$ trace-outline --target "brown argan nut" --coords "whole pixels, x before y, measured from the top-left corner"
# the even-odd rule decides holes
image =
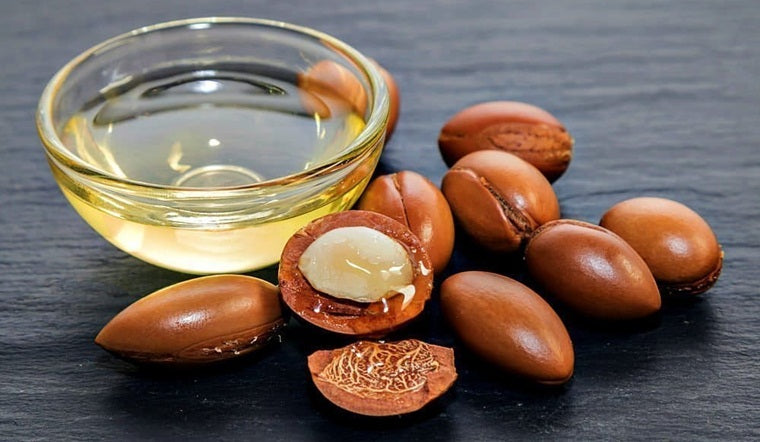
[[[318,389],[326,398],[337,406],[354,413],[370,416],[384,416],[399,415],[417,411],[447,391],[453,384],[457,377],[452,349],[429,344],[412,339],[402,341],[382,343],[367,341],[360,341],[343,348],[317,351],[308,357],[308,365],[313,381]]]
[[[532,277],[550,294],[579,313],[602,320],[625,320],[642,318],[657,312],[661,305],[661,299],[655,280],[643,259],[621,238],[607,229],[585,222],[564,219],[545,224],[537,230],[526,246],[525,255],[527,267]]]
[[[616,233],[633,247],[648,265],[663,294],[700,294],[712,287],[719,277],[722,267],[723,253],[714,233],[706,221],[698,214],[683,204],[668,199],[651,197],[641,197],[623,201],[615,205],[604,214],[600,222],[602,226]]]
[[[352,111],[363,117],[366,110],[368,100],[366,91],[357,77],[347,68],[332,60],[323,60],[311,66],[306,72],[298,74],[297,82],[301,92],[303,105],[307,111],[317,113],[324,118],[328,118],[332,115],[339,115]]]
[[[432,290],[433,273],[430,258],[418,238],[404,225],[382,214],[367,211],[353,210],[329,215],[315,220],[294,234],[286,244],[281,257],[279,279],[282,298],[294,313],[309,323],[330,331],[350,335],[381,336],[403,325],[421,313]]]
[[[454,222],[448,203],[439,189],[429,180],[420,174],[410,171],[401,172],[380,176],[371,182],[363,194],[357,207],[362,210],[367,210],[384,214],[406,225],[419,239],[431,258],[434,272],[441,272],[446,266],[452,254],[454,243]]]
[[[572,343],[564,325],[552,308],[536,293],[524,285],[510,278],[492,273],[477,271],[469,271],[453,275],[445,280],[441,287],[441,305],[445,317],[463,343],[472,351],[507,372],[544,384],[552,385],[565,383],[572,376],[574,368],[574,353]]]
[[[515,154],[538,168],[551,183],[564,173],[572,158],[573,139],[559,121],[547,111],[529,104],[510,101],[496,101],[479,104],[466,108],[455,115],[445,124],[440,133],[438,142],[441,153],[446,164],[450,166],[467,154],[480,150],[499,150]]]
[[[383,67],[377,62],[377,61],[372,60],[385,81],[388,90],[389,98],[389,112],[388,121],[386,129],[386,141],[390,138],[395,129],[400,113],[400,92],[394,77]]]
[[[515,155],[495,150],[484,150],[471,153],[457,161],[445,175],[442,184],[442,191],[449,203],[455,217],[461,226],[474,240],[487,249],[497,252],[515,252],[537,227],[545,223],[560,218],[559,203],[551,185],[537,169]]]
[[[239,275],[214,275],[184,281],[159,290],[135,302],[116,315],[97,335],[95,342],[106,350],[126,359],[137,362],[175,364],[199,364],[224,360],[253,352],[269,342],[283,324],[277,287],[261,279]]]

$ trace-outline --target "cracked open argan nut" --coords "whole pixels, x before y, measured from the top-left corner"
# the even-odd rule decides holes
[[[429,344],[411,339],[395,342],[382,343],[367,341],[361,341],[340,349],[317,351],[308,357],[308,364],[314,384],[328,400],[346,410],[359,414],[371,416],[385,416],[405,414],[416,411],[443,394],[452,386],[457,376],[454,364],[454,354],[452,349]]]
[[[421,313],[432,289],[433,274],[431,261],[420,241],[406,226],[382,214],[366,211],[355,210],[328,215],[312,222],[294,234],[284,248],[279,269],[279,281],[283,300],[296,315],[308,322],[326,330],[349,335],[380,336],[411,320]]]

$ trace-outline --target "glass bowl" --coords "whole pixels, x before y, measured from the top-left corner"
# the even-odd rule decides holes
[[[182,272],[198,274],[251,271],[276,263],[289,236],[314,218],[351,207],[371,177],[382,150],[388,116],[388,91],[376,67],[356,50],[333,37],[311,29],[275,21],[245,18],[200,18],[164,23],[141,28],[105,41],[74,58],[51,79],[40,99],[36,123],[54,178],[75,210],[103,237],[127,253],[152,264]]]

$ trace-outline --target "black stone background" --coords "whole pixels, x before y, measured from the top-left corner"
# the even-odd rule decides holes
[[[0,396],[0,439],[7,440],[174,440],[398,440],[629,439],[715,440],[760,439],[760,324],[758,254],[760,244],[760,4],[756,1],[485,1],[268,1],[134,0],[129,1],[53,0],[49,1],[3,1],[0,5]],[[306,356],[316,348],[336,346],[345,342],[291,323],[280,344],[254,358],[208,372],[160,373],[137,369],[112,357],[93,344],[93,337],[112,316],[142,295],[190,277],[144,264],[112,247],[91,230],[67,204],[51,177],[34,126],[34,109],[46,81],[70,58],[93,44],[127,30],[166,20],[209,15],[237,15],[278,19],[324,30],[378,60],[394,74],[402,91],[402,119],[380,162],[379,173],[412,168],[438,183],[446,169],[435,146],[439,129],[450,116],[467,105],[497,99],[521,100],[545,107],[562,120],[576,139],[575,157],[567,174],[554,185],[565,217],[595,222],[610,205],[632,196],[656,195],[680,200],[702,214],[713,227],[726,252],[724,272],[714,289],[693,302],[669,303],[654,322],[624,329],[603,327],[564,315],[576,350],[576,375],[564,389],[539,389],[487,368],[454,341],[434,299],[420,322],[396,335],[421,337],[432,343],[456,346],[459,378],[452,392],[423,412],[403,418],[363,419],[335,410],[314,391],[306,372]],[[520,263],[483,254],[460,237],[449,273],[469,269],[487,269],[520,276]],[[255,273],[273,280],[274,269]]]

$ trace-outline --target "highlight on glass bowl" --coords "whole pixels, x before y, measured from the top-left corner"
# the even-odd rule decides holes
[[[375,65],[350,46],[319,31],[275,21],[246,18],[203,18],[169,22],[138,29],[106,41],[80,54],[55,74],[43,92],[37,114],[37,126],[54,177],[66,198],[87,223],[115,246],[144,261],[173,270],[198,274],[250,271],[276,263],[289,236],[314,218],[349,208],[360,195],[372,175],[383,147],[389,109],[387,89]]]

